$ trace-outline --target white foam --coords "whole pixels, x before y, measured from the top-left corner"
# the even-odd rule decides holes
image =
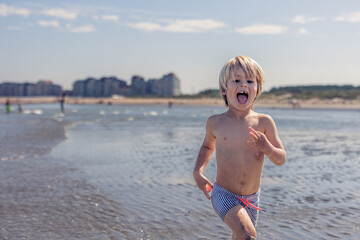
[[[150,111],[148,114],[151,116],[156,116],[159,114],[155,111]]]
[[[29,110],[23,110],[23,114],[31,114],[31,111]]]
[[[40,109],[36,109],[32,111],[32,114],[38,115],[42,115],[43,113],[44,112]]]

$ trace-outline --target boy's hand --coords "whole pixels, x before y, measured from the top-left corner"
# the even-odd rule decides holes
[[[199,173],[194,173],[194,178],[200,190],[204,192],[205,196],[210,200],[209,192],[210,192],[213,187],[213,185],[206,177]]]
[[[248,144],[256,148],[260,151],[266,154],[270,149],[271,151],[271,144],[268,140],[264,133],[257,131],[250,126],[247,128],[250,130],[249,134],[251,138],[251,139],[247,141]]]

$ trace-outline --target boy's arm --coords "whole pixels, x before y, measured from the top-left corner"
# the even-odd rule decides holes
[[[209,192],[208,194],[209,189],[205,186],[209,185],[212,189],[213,186],[211,182],[203,175],[203,173],[206,167],[210,161],[213,154],[215,150],[216,140],[215,136],[213,134],[213,119],[209,118],[206,124],[206,131],[204,139],[199,151],[193,172],[193,176],[200,190],[204,192],[205,196],[209,199],[210,199]]]
[[[274,163],[275,165],[280,166],[284,164],[286,160],[286,153],[283,145],[278,135],[275,123],[269,115],[264,118],[265,124],[265,129],[264,133],[259,131],[255,131],[252,127],[249,127],[250,133],[252,140],[248,141],[248,143],[256,148],[260,151],[266,154],[270,161]]]

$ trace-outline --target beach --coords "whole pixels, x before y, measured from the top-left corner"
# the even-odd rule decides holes
[[[222,101],[217,105],[213,102],[198,104],[188,102],[181,104],[173,99],[159,99],[151,103],[121,102],[108,104],[107,99],[73,103],[67,100],[65,116],[61,114],[58,102],[53,98],[51,103],[24,103],[23,115],[18,112],[15,105],[11,114],[0,113],[1,136],[0,187],[0,239],[230,239],[231,232],[213,211],[211,204],[197,188],[192,178],[192,171],[198,151],[204,136],[204,125],[208,116],[225,110]],[[258,239],[359,239],[360,233],[358,200],[360,196],[359,179],[360,130],[359,109],[323,109],[256,106],[256,110],[273,116],[278,128],[279,134],[287,150],[287,163],[281,167],[276,167],[266,159],[262,178],[260,206],[268,212],[260,214],[257,227]],[[211,181],[215,180],[216,164],[214,156],[204,173]],[[168,100],[174,101],[172,108],[168,107]]]
[[[71,97],[66,97],[66,104],[102,104],[106,105],[110,104],[131,105],[162,105],[166,106],[170,104],[174,105],[187,106],[224,106],[224,101],[219,98],[158,98],[154,97],[144,98],[130,98],[118,96],[104,98],[103,97],[95,98]],[[354,99],[350,100],[338,98],[332,99],[312,99],[302,100],[289,98],[289,95],[274,97],[266,98],[261,98],[257,100],[255,104],[257,107],[272,108],[294,108],[317,109],[360,109],[360,99]],[[55,103],[59,103],[60,98],[56,97],[11,97],[10,99],[15,108],[16,108],[18,102],[25,104],[36,104]],[[7,98],[4,97],[0,98],[0,103],[4,104]]]

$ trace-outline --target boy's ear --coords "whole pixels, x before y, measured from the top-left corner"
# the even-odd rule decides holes
[[[221,91],[221,95],[224,96],[226,96],[226,91]]]

